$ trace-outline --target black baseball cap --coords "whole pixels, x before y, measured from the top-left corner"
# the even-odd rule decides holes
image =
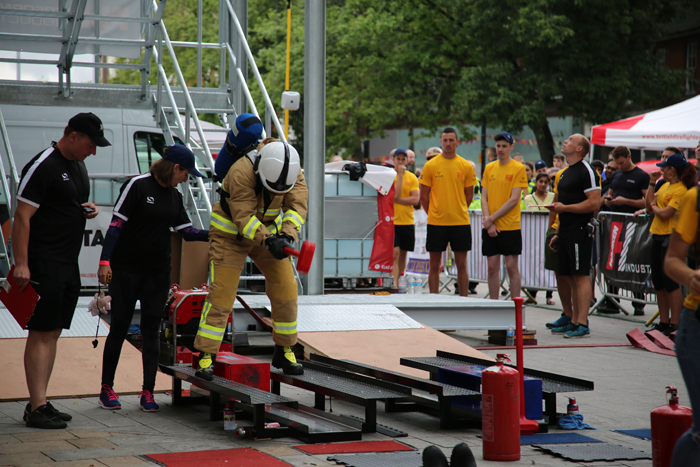
[[[87,113],[80,113],[71,118],[68,123],[68,126],[78,132],[86,134],[97,146],[102,147],[111,146],[111,144],[104,136],[104,130],[102,122],[95,114],[89,112]]]

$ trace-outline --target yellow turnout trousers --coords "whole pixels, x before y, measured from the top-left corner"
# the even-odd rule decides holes
[[[240,276],[245,264],[246,257],[250,257],[266,278],[266,292],[271,302],[273,330],[273,339],[276,345],[291,346],[297,342],[297,285],[293,270],[293,265],[290,258],[282,260],[275,259],[264,246],[257,246],[217,236],[210,236],[209,254],[210,266],[210,288],[203,308],[198,331],[194,344],[197,349],[203,352],[218,353],[225,331],[227,321],[235,299]]]

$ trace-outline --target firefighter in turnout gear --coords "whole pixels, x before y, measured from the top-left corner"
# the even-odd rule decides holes
[[[226,324],[234,302],[240,276],[245,264],[246,257],[250,257],[266,278],[266,292],[271,302],[274,349],[272,365],[283,370],[285,374],[303,374],[303,368],[296,360],[291,348],[297,341],[297,285],[291,260],[282,249],[298,240],[298,235],[307,213],[308,190],[300,169],[300,161],[297,151],[290,145],[268,137],[258,147],[258,152],[254,159],[243,157],[234,163],[223,180],[222,199],[213,206],[209,238],[210,284],[194,345],[201,352],[196,376],[212,381],[214,362],[225,332]]]

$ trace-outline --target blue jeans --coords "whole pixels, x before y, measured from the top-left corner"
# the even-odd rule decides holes
[[[681,316],[675,342],[675,350],[681,371],[690,399],[690,404],[693,409],[693,424],[690,430],[683,434],[676,444],[673,453],[671,467],[700,466],[700,444],[696,438],[700,431],[700,322],[696,319],[695,311],[684,307]]]

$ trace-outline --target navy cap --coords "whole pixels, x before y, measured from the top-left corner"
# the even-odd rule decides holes
[[[110,146],[111,144],[104,136],[104,130],[102,122],[95,114],[89,112],[87,113],[80,113],[72,117],[68,122],[68,126],[78,132],[86,134],[96,146],[103,147]]]
[[[494,138],[495,141],[499,141],[504,140],[510,143],[510,144],[514,144],[514,139],[512,135],[506,132],[502,132]]]
[[[672,154],[663,162],[655,164],[660,167],[665,167],[670,166],[676,168],[684,168],[688,162],[686,158],[681,154]]]
[[[541,160],[539,160],[534,164],[535,170],[539,170],[545,168],[547,168],[547,165],[545,161]]]
[[[184,145],[171,145],[173,146],[168,146],[164,152],[163,158],[171,161],[189,170],[192,175],[198,177],[202,177],[202,174],[195,168],[195,157],[192,151]]]
[[[397,155],[402,153],[408,157],[407,151],[405,149],[401,148],[397,148],[394,152],[394,157],[398,156]]]

